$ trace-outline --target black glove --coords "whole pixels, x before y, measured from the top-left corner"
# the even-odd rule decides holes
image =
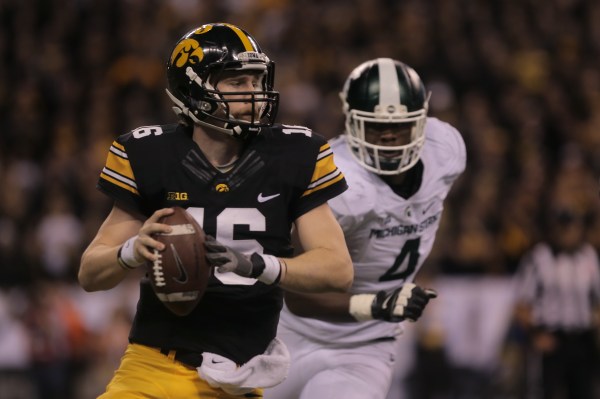
[[[221,244],[213,237],[207,235],[204,245],[206,249],[206,258],[208,262],[212,267],[216,267],[220,273],[232,272],[241,276],[251,278],[255,278],[266,284],[271,284],[276,283],[280,280],[281,274],[281,265],[277,257],[270,255],[262,255],[255,252],[249,257],[233,249]]]
[[[353,295],[350,300],[350,306],[349,311],[352,316],[359,321],[364,321],[376,319],[391,322],[399,322],[407,319],[414,322],[418,320],[430,299],[437,297],[437,292],[432,289],[424,289],[411,283],[408,283],[388,294],[384,291],[380,291],[376,294],[363,294]]]

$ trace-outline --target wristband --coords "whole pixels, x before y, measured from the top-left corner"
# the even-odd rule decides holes
[[[270,284],[278,283],[281,277],[282,269],[281,263],[278,258],[272,255],[258,254],[263,260],[265,265],[264,269],[261,274],[257,278],[258,280],[266,284],[272,285]]]
[[[353,295],[350,297],[349,308],[349,313],[358,321],[366,321],[373,320],[372,309],[373,300],[375,299],[375,295],[371,294],[359,294],[357,295]]]
[[[139,261],[135,258],[134,247],[134,242],[138,237],[137,235],[128,239],[119,249],[117,255],[117,260],[119,264],[123,269],[130,270],[134,269],[140,266],[146,262],[144,261]]]
[[[280,283],[284,281],[287,274],[288,269],[287,264],[284,259],[278,259],[281,267],[281,272],[279,276],[278,281],[276,281],[276,283]]]

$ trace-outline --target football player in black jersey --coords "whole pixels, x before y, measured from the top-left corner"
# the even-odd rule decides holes
[[[248,33],[236,26],[224,23],[204,25],[189,32],[177,42],[167,63],[168,93],[181,120],[179,124],[140,127],[117,138],[110,147],[105,167],[100,174],[98,188],[114,199],[114,207],[82,256],[79,277],[80,284],[87,291],[108,290],[119,284],[131,270],[157,258],[154,250],[162,250],[162,244],[152,238],[152,234],[169,232],[171,227],[157,222],[159,218],[172,213],[172,206],[185,207],[213,239],[206,241],[207,257],[215,268],[204,297],[189,316],[175,316],[157,299],[147,278],[141,280],[139,301],[126,352],[119,368],[101,398],[215,398],[262,397],[262,388],[278,384],[287,374],[288,352],[275,337],[282,301],[282,289],[305,292],[346,291],[353,280],[353,269],[342,232],[326,202],[347,189],[345,178],[334,162],[332,152],[326,140],[306,127],[274,124],[280,94],[273,90],[274,65]],[[296,229],[306,253],[294,258],[290,235],[292,228]]]

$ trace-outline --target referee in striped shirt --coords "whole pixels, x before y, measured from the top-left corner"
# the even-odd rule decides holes
[[[564,202],[550,207],[545,216],[547,239],[533,247],[523,258],[516,276],[517,296],[516,318],[527,333],[529,348],[527,387],[531,397],[547,399],[561,398],[580,399],[598,399],[594,395],[594,382],[600,379],[598,368],[598,318],[600,306],[600,263],[596,249],[585,241],[586,229],[586,214],[573,204]]]

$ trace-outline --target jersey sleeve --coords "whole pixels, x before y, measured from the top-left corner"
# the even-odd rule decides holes
[[[447,131],[447,141],[449,150],[448,153],[453,155],[452,156],[448,163],[448,172],[444,179],[448,184],[452,184],[464,171],[466,167],[466,163],[467,159],[465,142],[462,136],[458,130],[452,126],[446,123],[443,123]]]
[[[126,144],[128,135],[123,135],[116,139],[111,145],[109,149],[105,165],[100,174],[99,179],[97,184],[97,188],[117,202],[133,210],[141,210],[141,199],[137,184],[136,179],[127,151]]]
[[[344,134],[334,138],[329,141],[334,152],[337,166],[343,171],[349,188],[342,194],[330,200],[329,204],[339,224],[346,233],[350,234],[356,229],[360,229],[362,224],[373,212],[376,207],[377,199],[377,193],[372,182],[369,180],[370,172],[367,171],[358,163],[350,152]]]
[[[309,171],[312,170],[308,183],[303,188],[299,198],[296,202],[292,215],[294,220],[313,209],[319,206],[342,193],[348,188],[345,177],[341,170],[335,164],[333,152],[328,142],[320,136],[314,135],[312,144],[319,150],[313,152],[313,158],[309,160],[310,164],[306,166]]]

